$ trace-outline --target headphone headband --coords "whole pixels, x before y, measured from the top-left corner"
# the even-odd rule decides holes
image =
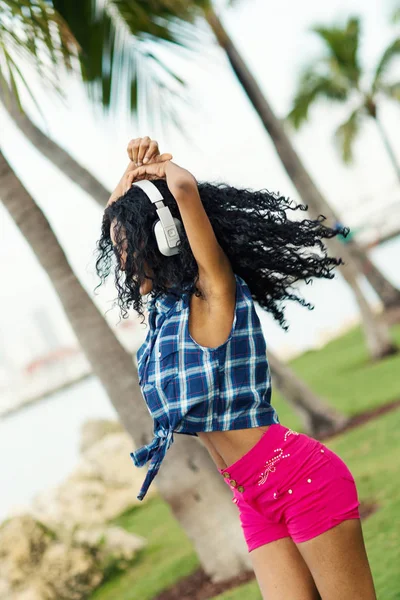
[[[153,204],[164,199],[157,187],[149,180],[141,180],[132,184],[132,186],[136,186],[142,189],[148,197]]]

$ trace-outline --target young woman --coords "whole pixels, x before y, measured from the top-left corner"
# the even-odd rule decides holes
[[[142,316],[146,307],[149,314],[149,332],[137,355],[140,387],[154,420],[154,440],[131,455],[137,466],[150,465],[138,498],[143,498],[177,432],[200,437],[232,492],[263,598],[270,600],[374,600],[376,596],[362,536],[354,477],[341,459],[320,442],[283,426],[270,403],[271,389],[265,342],[253,303],[254,299],[285,327],[283,303],[289,299],[310,307],[296,292],[296,282],[333,277],[332,269],[342,261],[328,256],[323,241],[344,231],[325,227],[323,218],[289,220],[288,212],[306,209],[265,190],[256,192],[206,183],[198,184],[192,174],[171,162],[171,154],[160,155],[157,143],[146,137],[130,141],[128,148],[130,162],[105,211],[98,248],[97,270],[103,282],[114,266],[119,306],[124,317],[131,306]]]

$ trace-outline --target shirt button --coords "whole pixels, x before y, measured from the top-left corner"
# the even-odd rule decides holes
[[[158,353],[158,354],[159,359],[162,355],[161,351],[159,352]]]
[[[226,472],[224,472],[223,475],[224,478],[230,478],[230,474]]]
[[[244,487],[242,486],[238,486],[237,488],[238,492],[243,493],[244,491]]]
[[[230,481],[229,479],[229,483],[232,487],[236,487],[237,486],[237,482],[235,480],[231,479]]]

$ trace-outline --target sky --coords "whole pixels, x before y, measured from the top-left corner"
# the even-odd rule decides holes
[[[179,109],[182,131],[166,128],[138,126],[122,109],[107,117],[89,101],[82,85],[71,77],[63,77],[65,100],[61,101],[32,80],[35,92],[46,118],[45,124],[27,99],[26,105],[33,119],[110,189],[117,184],[127,162],[125,151],[128,141],[134,137],[149,135],[159,140],[161,149],[172,153],[177,163],[193,172],[198,180],[223,181],[239,187],[266,188],[299,199],[255,113],[232,73],[223,53],[207,38],[189,61],[183,56],[165,57],[187,82],[192,104]],[[289,0],[273,3],[262,0],[242,0],[229,9],[222,5],[221,18],[278,115],[282,118],[288,112],[301,68],[322,50],[320,44],[310,29],[311,25],[343,22],[349,15],[349,3],[344,0],[305,0],[300,3]],[[332,142],[333,132],[348,113],[342,108],[323,105],[312,110],[309,124],[291,137],[307,168],[327,198],[343,216],[366,204],[376,203],[381,207],[400,200],[398,182],[372,123],[365,126],[355,148],[355,164],[350,168],[343,166]],[[94,268],[94,247],[99,236],[102,211],[98,205],[45,159],[26,141],[4,113],[0,111],[1,148],[16,172],[47,216],[66,253],[71,265],[85,287],[92,294],[97,281]],[[73,336],[51,284],[2,206],[0,212],[0,256],[2,289],[0,301],[0,352],[21,365],[29,359],[33,350],[25,341],[32,331],[32,314],[37,308],[47,310],[61,340],[70,344]],[[287,314],[291,325],[289,333],[282,332],[269,316],[261,315],[268,342],[275,351],[286,352],[310,347],[354,317],[356,310],[350,291],[339,279],[333,282],[318,282],[304,291],[307,299],[316,303],[316,309],[310,313],[299,307],[291,307]],[[363,27],[361,60],[369,74],[384,49],[395,36],[395,29],[388,21],[395,3],[390,0],[352,0],[350,13],[361,16]],[[382,119],[396,152],[400,156],[400,107],[383,101]],[[394,243],[373,254],[380,267],[399,285],[400,279],[395,257],[400,245]],[[108,309],[115,294],[110,284],[95,299],[103,312]],[[118,310],[106,314],[111,323],[118,323]]]

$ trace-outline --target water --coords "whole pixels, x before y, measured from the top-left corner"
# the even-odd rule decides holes
[[[63,481],[78,463],[80,429],[85,420],[99,418],[116,419],[116,414],[107,396],[98,381],[92,377],[71,387],[61,391],[0,421],[0,480],[1,484],[0,503],[0,522],[14,509],[27,505],[36,494]]]

